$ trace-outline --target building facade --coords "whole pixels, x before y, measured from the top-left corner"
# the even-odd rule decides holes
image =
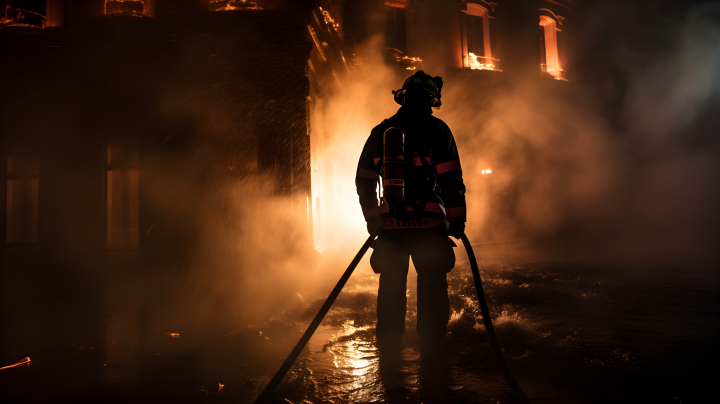
[[[242,273],[243,256],[253,252],[237,247],[264,230],[280,227],[276,207],[262,210],[262,199],[285,198],[305,223],[301,232],[291,226],[303,249],[323,251],[333,238],[331,223],[351,214],[336,210],[338,206],[357,211],[354,191],[341,188],[338,173],[357,162],[345,154],[339,166],[333,148],[357,146],[339,139],[326,118],[350,81],[371,60],[379,60],[395,82],[420,69],[463,83],[489,98],[509,83],[528,77],[554,89],[572,79],[572,64],[566,45],[576,6],[573,1],[337,0],[155,0],[133,1],[91,0],[2,0],[0,76],[3,80],[1,170],[6,182],[0,194],[2,237],[2,363],[61,341],[80,341],[103,348],[89,353],[94,359],[122,357],[110,345],[118,330],[137,329],[140,336],[130,355],[138,360],[129,367],[138,370],[154,343],[147,332],[167,323],[180,330],[192,317],[198,301],[210,302],[202,307],[222,307],[234,292],[222,280],[225,273]],[[98,377],[73,377],[71,372],[55,386],[70,393],[85,389],[75,383],[103,383]],[[480,158],[478,173],[490,177],[499,163]],[[260,215],[232,215],[238,210],[257,205]],[[126,320],[119,326],[107,325],[108,311]],[[191,328],[188,333],[211,332],[201,328]],[[117,302],[132,299],[132,309]],[[239,228],[231,241],[225,235]],[[248,291],[247,302],[259,296]],[[389,98],[390,87],[381,90]]]

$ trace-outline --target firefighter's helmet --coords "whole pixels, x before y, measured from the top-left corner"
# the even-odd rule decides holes
[[[438,108],[442,105],[441,98],[441,91],[443,84],[442,78],[437,76],[433,77],[427,74],[423,71],[419,70],[405,81],[401,89],[392,91],[396,102],[401,105],[405,102],[405,97],[407,92],[410,91],[420,90],[428,93],[431,98],[431,102],[430,103],[432,107]]]

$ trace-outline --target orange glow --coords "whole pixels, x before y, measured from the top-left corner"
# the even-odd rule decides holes
[[[210,0],[210,4],[211,8],[215,11],[221,11],[244,10],[262,10],[262,7],[258,6],[256,2],[248,0]]]
[[[180,334],[178,333],[164,333],[167,335],[171,336],[173,338],[179,338]]]
[[[406,69],[412,71],[417,69],[417,67],[422,65],[422,59],[418,57],[411,57],[406,55],[401,51],[397,49],[392,48],[388,49],[393,55],[394,60],[399,63],[406,65]]]
[[[325,54],[322,49],[322,45],[320,44],[317,36],[314,29],[309,25],[307,26],[317,50],[323,61],[327,61]]]
[[[224,384],[221,383],[217,383],[219,384],[218,391],[219,394],[223,389],[224,387]]]
[[[470,52],[466,58],[465,65],[473,70],[484,70],[501,71],[496,69],[496,65],[494,63],[497,59],[486,57],[478,56],[471,52]]]
[[[483,175],[486,175],[492,173],[492,168],[491,170],[492,165],[486,160],[481,158],[478,162],[477,168],[477,172]]]
[[[565,80],[564,75],[564,71],[561,67],[561,62],[559,56],[557,33],[560,31],[555,20],[547,16],[542,15],[540,18],[539,26],[542,27],[544,39],[543,41],[545,53],[545,63],[540,65],[542,73],[547,73],[551,75],[557,80]]]
[[[406,8],[409,4],[409,0],[386,0],[384,4],[387,6],[395,8]]]
[[[353,381],[347,384],[348,389],[354,390],[359,388],[366,384],[371,377],[373,372],[377,371],[378,361],[377,355],[367,354],[376,352],[376,349],[371,342],[367,341],[360,337],[360,333],[371,327],[367,326],[355,327],[354,321],[350,320],[343,324],[342,329],[338,335],[334,335],[332,340],[326,345],[326,349],[333,357],[333,363],[338,373]]]
[[[547,73],[553,76],[555,80],[559,80],[568,81],[562,76],[565,72],[564,70],[558,67],[545,64],[540,64],[542,73]]]
[[[335,31],[337,32],[339,27],[339,23],[336,23],[329,13],[328,11],[324,10],[320,7],[319,8],[324,16],[324,20],[327,25],[332,26]]]
[[[399,62],[408,62],[414,64],[418,64],[422,62],[422,58],[416,57],[402,56],[395,59]],[[408,70],[416,70],[417,66],[410,66],[405,68]]]
[[[8,369],[13,368],[20,367],[24,365],[28,367],[31,361],[32,360],[28,357],[25,357],[20,361],[14,364],[0,368],[0,370]]]

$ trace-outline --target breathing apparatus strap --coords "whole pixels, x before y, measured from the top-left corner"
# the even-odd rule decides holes
[[[422,139],[421,146],[426,146],[423,148],[419,148],[411,150],[410,157],[405,159],[406,169],[408,175],[412,170],[415,153],[416,151],[423,167],[427,169],[432,173],[432,165],[427,161],[426,157],[430,156],[429,137],[426,129],[421,127]],[[416,203],[413,201],[405,200],[396,210],[396,214],[399,218],[406,214],[404,207],[408,206],[412,207],[414,213],[420,213],[424,211],[428,201],[423,201]],[[385,126],[385,130],[391,127],[396,126],[403,130],[423,117],[426,114],[421,114],[414,117],[401,125],[395,125],[388,119],[383,120],[382,124]],[[384,161],[381,157],[376,166],[376,171],[380,172]],[[409,176],[406,176],[406,184],[415,182],[408,181]],[[426,150],[428,153],[423,154]],[[406,156],[409,154],[406,151]],[[380,185],[382,188],[382,181]]]

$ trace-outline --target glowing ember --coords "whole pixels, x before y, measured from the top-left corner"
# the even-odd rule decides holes
[[[324,17],[324,20],[326,24],[332,27],[337,33],[337,31],[339,27],[339,23],[336,23],[332,17],[330,15],[328,11],[324,10],[320,7],[319,9],[320,9]]]
[[[395,61],[404,65],[407,70],[416,70],[418,66],[422,66],[422,59],[418,57],[411,57],[406,55],[401,51],[390,47],[387,51],[390,59]]]
[[[224,387],[224,384],[221,383],[217,383],[219,384],[218,391],[219,394],[223,389]]]
[[[475,55],[473,52],[469,52],[468,56],[466,58],[466,66],[474,70],[497,70],[495,65],[493,61],[498,60],[492,58],[484,57]]]
[[[179,333],[164,333],[167,335],[171,336],[173,338],[179,338]]]
[[[25,358],[18,362],[14,364],[0,368],[0,370],[1,370],[20,367],[24,365],[28,367],[31,361],[32,360],[28,357],[25,357]]]
[[[400,61],[410,62],[414,63],[418,62],[422,62],[422,59],[418,57],[414,57],[404,56],[404,55],[401,57],[399,57],[395,60]]]
[[[210,7],[215,11],[221,11],[244,10],[262,10],[263,8],[257,5],[257,2],[248,0],[210,0]]]

